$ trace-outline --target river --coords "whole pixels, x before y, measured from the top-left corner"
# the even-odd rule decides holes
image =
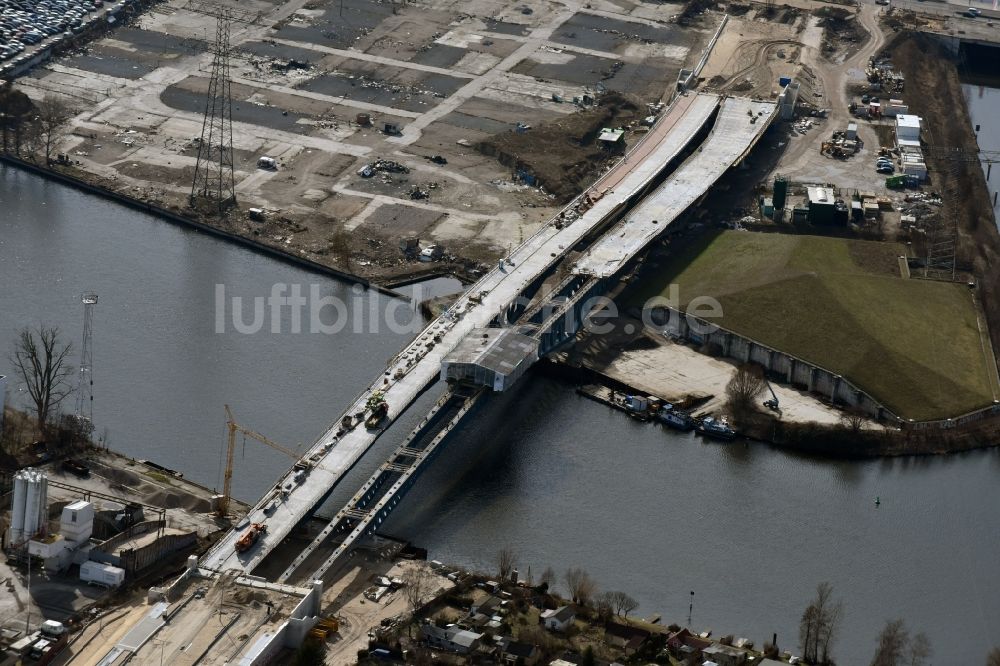
[[[455,434],[448,447],[391,518],[386,530],[427,547],[432,558],[489,569],[499,547],[513,545],[523,572],[582,566],[606,589],[623,589],[641,601],[640,613],[662,613],[666,622],[685,622],[690,591],[694,591],[693,627],[750,637],[759,645],[777,631],[781,647],[797,651],[797,621],[817,582],[830,580],[846,608],[835,651],[842,664],[867,664],[883,621],[897,616],[929,634],[937,652],[933,663],[980,664],[1000,635],[1000,449],[946,457],[857,462],[820,461],[760,446],[710,444],[639,422],[579,397],[557,380],[535,376],[514,392],[493,398]],[[310,443],[411,335],[382,328],[378,333],[292,334],[284,317],[284,333],[216,333],[215,284],[227,285],[227,295],[266,296],[274,283],[316,284],[322,295],[351,297],[347,286],[18,171],[0,166],[0,346],[8,349],[17,329],[42,322],[57,325],[76,342],[83,325],[79,294],[88,288],[101,294],[94,318],[94,417],[99,432],[108,429],[112,448],[175,468],[210,486],[218,485],[224,429],[223,403],[230,403],[241,423],[290,446]],[[235,494],[252,500],[289,464],[286,458],[251,441],[238,461]],[[387,435],[333,498],[342,501],[395,444]],[[435,394],[431,390],[391,433],[398,434],[417,419]],[[5,354],[0,354],[0,375],[11,372]],[[363,312],[374,297],[363,295]]]
[[[980,150],[1000,152],[1000,89],[979,85],[963,84],[963,90],[973,125],[979,125],[977,139]],[[997,194],[1000,189],[1000,161],[990,169],[988,165],[984,163],[984,174],[988,172],[987,188],[994,203],[994,216],[1000,224],[1000,198]]]

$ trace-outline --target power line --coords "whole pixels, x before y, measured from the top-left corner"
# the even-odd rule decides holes
[[[190,199],[192,207],[214,208],[220,216],[231,206],[235,204],[235,187],[232,132],[232,101],[230,67],[230,23],[233,19],[233,10],[219,6],[216,13],[217,25],[215,42],[212,49],[213,55],[212,70],[206,98],[206,105]]]

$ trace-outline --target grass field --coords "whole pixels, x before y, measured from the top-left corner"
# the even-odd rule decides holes
[[[631,299],[633,305],[664,293],[672,283],[678,284],[682,305],[701,295],[716,297],[724,308],[719,325],[843,375],[901,417],[924,420],[955,416],[992,403],[994,378],[988,371],[987,357],[992,358],[985,335],[981,336],[978,312],[971,291],[964,285],[900,278],[898,256],[904,252],[899,245],[822,237],[728,231],[710,237],[679,252],[655,278],[648,278]]]

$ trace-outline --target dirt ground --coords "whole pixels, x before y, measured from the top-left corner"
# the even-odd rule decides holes
[[[327,646],[325,662],[332,666],[355,662],[358,650],[367,648],[369,644],[369,632],[382,626],[404,622],[410,613],[410,608],[402,590],[391,592],[377,602],[367,599],[363,592],[370,587],[376,574],[405,580],[411,570],[420,569],[428,576],[427,591],[424,601],[455,586],[452,581],[434,572],[427,562],[402,560],[395,563],[380,562],[367,556],[361,550],[352,561],[354,565],[323,593],[324,614],[336,616],[341,624],[341,628],[335,640]]]
[[[634,96],[643,106],[672,90],[678,70],[697,59],[719,16],[706,14],[696,27],[682,28],[671,22],[680,5],[668,3],[511,0],[505,2],[438,0],[392,3],[371,0],[224,1],[237,9],[230,36],[235,190],[239,207],[222,220],[202,214],[202,220],[325,264],[377,279],[396,276],[420,267],[401,253],[397,244],[403,235],[418,235],[423,246],[437,242],[458,272],[489,265],[514,239],[526,237],[555,212],[561,199],[582,189],[594,171],[571,167],[579,161],[574,145],[566,145],[558,163],[567,166],[563,182],[551,177],[560,196],[512,182],[512,168],[476,149],[482,142],[512,134],[519,123],[535,128],[582,114],[573,99],[613,92]],[[71,101],[78,112],[56,152],[69,154],[73,174],[186,215],[200,216],[188,206],[211,69],[214,20],[185,0],[167,0],[81,51],[45,65],[16,82],[33,100],[56,93]],[[379,158],[407,165],[409,173],[364,177],[358,172]],[[277,170],[257,169],[257,157],[274,157]],[[249,220],[247,209],[263,208],[265,222]]]
[[[597,106],[541,125],[530,132],[500,134],[486,140],[477,146],[482,153],[497,156],[498,160],[512,168],[525,171],[535,177],[545,190],[555,195],[559,202],[568,202],[583,188],[602,174],[625,148],[610,150],[601,146],[597,138],[602,128],[630,127],[640,123],[648,114],[645,104],[638,100],[612,93],[601,98]]]

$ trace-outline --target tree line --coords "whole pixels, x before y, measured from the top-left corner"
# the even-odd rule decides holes
[[[0,149],[6,154],[10,154],[33,160],[36,154],[43,154],[47,165],[51,160],[53,151],[59,140],[66,123],[75,113],[74,109],[61,98],[50,95],[33,102],[27,95],[15,89],[9,83],[0,88]]]

